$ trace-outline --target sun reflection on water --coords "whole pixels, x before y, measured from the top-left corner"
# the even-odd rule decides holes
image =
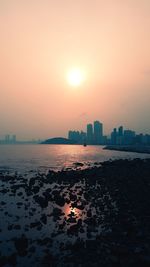
[[[65,204],[63,208],[63,212],[65,213],[65,217],[69,218],[67,217],[73,217],[78,219],[81,218],[82,214],[80,210],[76,208],[71,206],[71,204]]]

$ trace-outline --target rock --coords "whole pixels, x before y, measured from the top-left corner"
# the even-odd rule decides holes
[[[67,204],[70,204],[70,199],[66,198],[65,201]]]
[[[28,252],[33,253],[37,250],[36,249],[34,246],[31,246],[28,251]]]
[[[46,198],[44,197],[42,197],[37,195],[33,197],[37,203],[42,207],[40,208],[46,208],[48,206],[48,202]]]
[[[42,223],[46,224],[47,222],[47,216],[44,214],[43,214],[40,219]]]
[[[18,230],[22,229],[21,228],[21,226],[17,224],[18,225],[14,225],[13,229]]]
[[[109,259],[110,259],[112,263],[117,264],[118,263],[119,265],[119,260],[117,256],[111,255],[110,254]]]
[[[35,178],[30,178],[29,185],[29,187],[32,187],[35,183],[36,179],[35,181]]]
[[[60,196],[55,196],[54,199],[55,203],[59,206],[63,207],[65,205],[65,201],[64,197]]]
[[[9,224],[7,229],[10,231],[13,229],[13,224],[10,225]]]
[[[41,227],[41,222],[37,221],[37,222],[30,223],[30,228]]]
[[[77,200],[77,196],[75,194],[71,194],[70,192],[70,196],[68,197],[70,197],[70,201],[76,201]]]
[[[79,205],[79,204],[75,207],[80,210],[84,210],[84,205],[82,204]]]
[[[38,245],[43,246],[51,245],[53,241],[51,240],[53,239],[47,237],[43,239],[38,239],[37,242]]]
[[[40,191],[40,187],[39,186],[35,186],[32,188],[32,192],[35,194],[36,194]]]
[[[67,234],[70,235],[77,235],[79,230],[79,225],[77,224],[73,225],[72,224],[68,230],[67,229]]]
[[[16,266],[17,262],[17,258],[16,260],[17,256],[16,258],[16,253],[11,254],[13,255],[7,256],[0,256],[0,266]]]
[[[92,214],[91,210],[88,210],[87,213],[87,217],[92,217]]]
[[[71,217],[69,218],[68,218],[67,222],[72,223],[76,223],[76,218]]]
[[[79,162],[75,162],[74,165],[76,167],[83,167],[85,165],[83,163]]]
[[[24,194],[22,192],[18,192],[17,194],[18,196],[22,196]]]
[[[52,214],[50,215],[57,216],[61,216],[65,214],[61,212],[63,211],[62,210],[58,208],[54,208]]]
[[[28,240],[25,236],[24,234],[21,238],[18,238],[14,239],[14,243],[19,256],[23,257],[27,255],[28,241]]]
[[[53,255],[49,253],[48,253],[43,257],[42,262],[42,266],[46,266],[47,267],[52,266],[56,266],[56,264],[54,265],[55,260]]]
[[[2,201],[1,200],[0,205],[4,206],[5,204],[6,206],[6,202]]]

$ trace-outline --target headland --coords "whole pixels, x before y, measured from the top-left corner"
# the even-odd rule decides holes
[[[131,152],[142,153],[150,154],[150,146],[136,145],[107,145],[109,146],[105,146],[104,149],[110,150],[123,151]]]

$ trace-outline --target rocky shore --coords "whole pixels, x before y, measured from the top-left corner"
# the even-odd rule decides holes
[[[136,145],[107,145],[109,146],[105,146],[104,149],[109,150],[124,151],[130,152],[143,153],[150,154],[150,146]]]
[[[7,172],[0,172],[0,266],[56,266],[61,267],[83,266],[88,267],[101,266],[142,267],[150,266],[150,159],[142,160],[138,159],[132,160],[120,160],[103,162],[100,167],[96,162],[95,166],[81,171],[82,163],[77,163],[77,170],[65,170],[57,172],[50,171],[46,174],[40,173],[33,175],[32,172],[23,177],[17,173],[11,175]]]

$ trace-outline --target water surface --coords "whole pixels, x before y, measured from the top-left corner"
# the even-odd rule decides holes
[[[85,164],[85,165],[92,164],[95,162],[102,162],[110,159],[112,160],[116,159],[129,158],[131,159],[136,158],[145,158],[150,157],[150,154],[143,154],[131,152],[126,152],[107,150],[103,150],[103,146],[89,146],[85,147],[81,145],[0,145],[0,170],[8,170],[18,171],[22,173],[27,172],[32,170],[35,171],[45,171],[49,169],[59,170],[65,167],[72,167],[74,162],[81,162]]]

